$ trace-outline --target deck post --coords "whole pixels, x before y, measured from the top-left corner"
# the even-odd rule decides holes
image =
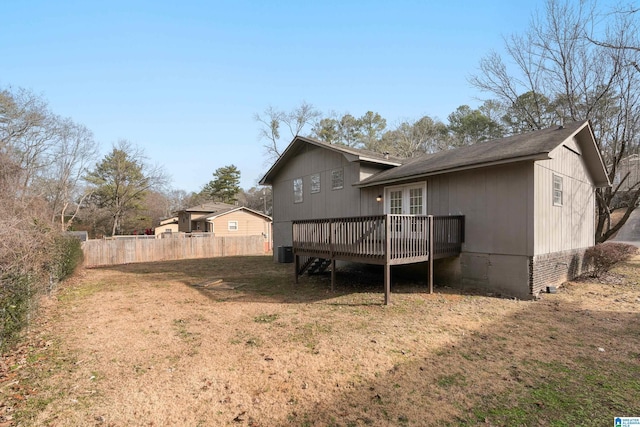
[[[391,276],[390,272],[391,266],[387,263],[385,263],[384,268],[384,305],[389,305],[390,303],[390,286]]]
[[[299,273],[298,275],[300,265],[299,260],[299,255],[295,254],[294,255],[294,270],[295,280],[295,284],[298,284],[299,282]]]
[[[390,302],[391,271],[390,261],[391,255],[391,223],[389,213],[385,217],[385,246],[384,279],[384,304],[389,306]]]
[[[332,258],[331,261],[331,292],[334,292],[335,288],[335,275],[336,275],[335,271],[336,267],[336,263],[335,258]]]
[[[428,216],[429,232],[429,243],[428,266],[428,281],[429,293],[432,294],[433,292],[433,274],[434,252],[434,218],[433,214]]]

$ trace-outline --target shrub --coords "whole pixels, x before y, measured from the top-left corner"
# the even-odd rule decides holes
[[[17,273],[5,274],[0,278],[0,355],[17,338],[23,327],[27,325],[33,296],[37,293],[37,286],[38,278],[26,272],[21,272]]]
[[[585,253],[585,256],[589,264],[593,269],[591,275],[593,277],[598,277],[607,272],[618,263],[626,260],[637,253],[638,248],[632,245],[612,242],[605,242],[607,243],[598,244],[587,249]]]
[[[63,280],[73,274],[78,266],[82,263],[83,257],[80,241],[76,237],[59,234],[45,229],[39,239],[24,234],[14,233],[24,238],[15,242],[12,253],[4,253],[0,260],[1,271],[0,276],[0,355],[18,338],[21,331],[28,323],[30,315],[37,305],[37,296],[47,292],[48,286],[58,281]]]
[[[52,245],[51,258],[49,266],[49,271],[53,279],[57,281],[63,280],[72,275],[83,260],[83,254],[80,240],[73,236],[65,235],[61,235],[54,238]]]

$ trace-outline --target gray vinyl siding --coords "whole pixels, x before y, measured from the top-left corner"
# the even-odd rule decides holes
[[[465,215],[465,239],[463,251],[515,255],[531,255],[533,251],[533,209],[532,205],[533,195],[533,167],[530,161],[453,173],[427,178],[427,213],[433,215]]]
[[[426,210],[428,215],[465,215],[465,236],[464,251],[496,254],[533,256],[534,229],[533,224],[533,162],[520,162],[505,165],[446,174],[426,178]],[[383,214],[383,203],[378,203],[374,200],[378,194],[384,194],[384,187],[362,188],[361,209],[363,215]]]
[[[289,161],[287,165],[273,180],[273,221],[274,247],[290,245],[292,240],[291,231],[291,220],[329,218],[362,215],[360,201],[360,190],[352,185],[360,180],[360,164],[356,162],[350,162],[343,154],[309,145]],[[294,203],[293,179],[303,178],[303,201],[299,203]],[[332,190],[332,170],[343,169],[343,189]],[[320,192],[311,194],[311,175],[320,173]]]
[[[580,154],[581,150],[575,141],[571,140],[558,147],[550,153],[551,159],[536,162],[535,167],[535,255],[585,248],[594,245],[595,221],[595,196],[594,187],[586,170]],[[563,193],[563,206],[555,206],[553,202],[553,174],[562,177]]]

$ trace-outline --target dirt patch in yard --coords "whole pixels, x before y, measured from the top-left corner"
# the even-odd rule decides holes
[[[614,416],[640,415],[640,260],[634,260],[621,266],[614,272],[624,279],[619,283],[570,283],[539,301],[519,301],[464,294],[457,290],[437,287],[435,294],[427,294],[425,283],[405,281],[393,285],[392,306],[382,306],[382,278],[373,270],[348,270],[339,275],[335,292],[331,292],[328,276],[303,277],[295,286],[290,264],[274,264],[269,257],[246,257],[143,264],[87,270],[45,302],[38,321],[17,351],[4,357],[0,390],[0,425],[101,426],[162,425],[310,426],[407,425],[597,425],[610,424]]]

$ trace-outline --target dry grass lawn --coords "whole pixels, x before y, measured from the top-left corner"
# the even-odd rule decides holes
[[[423,283],[400,282],[392,286],[392,306],[382,306],[382,274],[354,271],[338,274],[337,290],[332,294],[327,276],[303,277],[299,285],[293,283],[292,264],[274,264],[270,257],[241,257],[132,265],[86,270],[44,302],[38,321],[17,351],[3,358],[0,383],[0,426],[217,426],[556,425],[611,425],[615,416],[640,416],[640,258],[621,265],[606,283],[573,282],[536,302],[509,300],[436,287],[436,294],[427,294]]]

